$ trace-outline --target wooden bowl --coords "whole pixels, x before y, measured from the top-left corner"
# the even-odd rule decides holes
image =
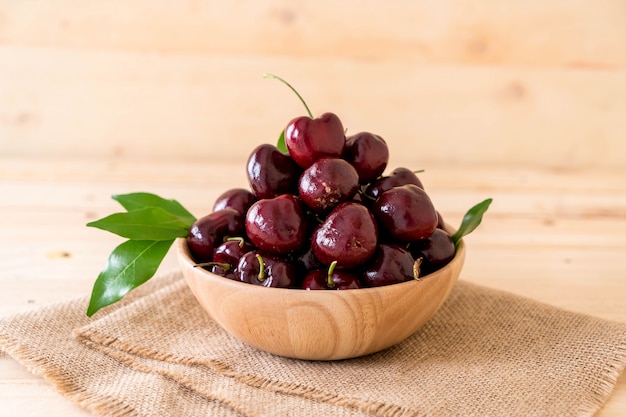
[[[295,289],[269,288],[236,281],[213,274],[202,268],[195,267],[184,238],[177,241],[177,250],[179,262],[188,284],[199,303],[220,326],[245,343],[265,351],[286,357],[310,360],[336,360],[356,357],[376,352],[397,344],[411,335],[429,320],[448,296],[461,271],[465,256],[464,244],[460,241],[455,258],[443,268],[421,279],[382,287],[336,291],[326,290],[310,291]]]

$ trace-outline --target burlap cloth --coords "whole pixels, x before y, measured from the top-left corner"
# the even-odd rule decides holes
[[[199,307],[178,271],[153,278],[119,303],[100,312],[90,319],[85,316],[86,297],[0,320],[0,348],[36,374],[43,376],[62,394],[99,416],[514,416],[592,416],[608,398],[626,364],[626,325],[562,310],[510,294],[459,281],[443,307],[421,330],[399,345],[367,357],[335,362],[309,362],[282,358],[247,347],[220,329]]]

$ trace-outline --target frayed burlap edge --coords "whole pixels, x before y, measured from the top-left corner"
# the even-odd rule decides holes
[[[91,392],[73,383],[72,378],[56,369],[50,367],[46,360],[37,356],[37,352],[32,352],[25,346],[20,345],[18,341],[4,336],[0,333],[0,345],[5,350],[0,350],[11,357],[22,365],[32,374],[41,377],[55,389],[59,393],[71,401],[86,409],[99,415],[109,415],[117,417],[140,417],[140,414],[132,407],[114,397],[98,393]]]
[[[118,417],[141,417],[140,413],[128,404],[114,397],[99,393],[90,392],[85,388],[73,383],[71,376],[62,372],[60,368],[51,367],[47,360],[24,344],[6,334],[0,333],[0,359],[4,355],[8,355],[22,365],[31,373],[42,378],[64,397],[89,411],[99,415],[104,415]],[[180,279],[180,271],[176,270],[165,272],[140,286],[115,305],[102,309],[94,317],[102,316],[130,304],[136,300],[149,294],[161,287]],[[76,298],[35,308],[29,311],[17,314],[11,317],[23,316],[47,309],[53,309],[62,310],[70,306],[83,305],[86,312],[88,297],[76,297]],[[72,335],[69,331],[66,338],[71,339]],[[89,320],[84,316],[85,324]]]
[[[73,383],[71,379],[60,373],[59,369],[50,369],[49,364],[37,357],[29,348],[13,338],[0,334],[0,357],[8,354],[26,367],[33,374],[41,376],[63,395],[86,409],[101,415],[110,415],[122,417],[139,416],[139,412],[118,399],[103,394],[91,393]],[[598,412],[615,390],[616,383],[626,366],[626,331],[618,337],[619,343],[615,345],[613,353],[607,362],[602,373],[598,377],[598,383],[593,393],[592,399],[586,403],[586,407],[580,410],[582,414],[591,416]],[[335,399],[325,393],[314,392],[311,388],[271,381],[256,377],[236,374],[231,368],[220,362],[209,364],[223,374],[238,379],[239,381],[258,388],[282,391],[288,390],[287,394],[297,393],[313,399],[324,401],[331,401],[337,405],[352,406],[350,399]],[[385,405],[381,407],[377,404],[371,404],[371,407],[360,408],[367,412],[397,417],[415,414],[414,410],[403,410],[397,407],[392,410]],[[173,355],[160,355],[160,360],[179,360]],[[107,340],[107,344],[114,349],[120,347],[116,340]],[[247,415],[254,416],[250,411],[239,408],[237,412]],[[84,299],[76,299],[71,303],[84,302]],[[185,360],[184,362],[191,365],[195,361]],[[59,302],[59,307],[69,304]],[[145,289],[144,294],[151,290]],[[135,349],[135,354],[141,353]],[[123,366],[130,366],[127,362]],[[171,277],[177,277],[176,273]],[[144,372],[150,369],[146,368]]]
[[[89,343],[93,348],[100,349],[102,345],[111,352],[118,351],[149,359],[153,359],[192,366],[209,366],[223,375],[256,388],[283,393],[289,395],[301,396],[316,401],[322,401],[339,406],[353,408],[382,417],[395,417],[420,416],[419,411],[393,404],[334,395],[311,387],[295,383],[287,383],[255,376],[238,373],[228,365],[222,362],[213,360],[207,361],[199,361],[192,358],[178,356],[174,354],[135,346],[118,339],[107,337],[96,330],[82,328],[80,332],[75,332],[75,336],[84,343]],[[599,375],[597,389],[593,391],[591,400],[585,404],[581,410],[581,416],[593,416],[601,409],[610,397],[615,389],[619,378],[626,367],[626,331],[620,337],[620,342],[616,347],[614,353],[605,366],[605,371]],[[552,307],[548,304],[539,302],[506,291],[490,289],[496,292]],[[573,313],[597,319],[590,315],[574,312]]]
[[[207,399],[214,400],[226,405],[243,416],[248,417],[258,417],[258,414],[250,410],[235,403],[229,399],[215,394],[210,395],[197,389],[193,383],[179,374],[173,375],[167,372],[147,366],[136,360],[133,356],[126,353],[112,348],[108,348],[88,340],[83,340],[83,343],[90,348],[95,349],[107,355],[116,359],[121,363],[135,370],[146,373],[156,373],[175,382],[183,385],[194,391]]]
[[[103,337],[96,331],[85,330],[81,334],[74,334],[81,342],[124,361],[128,366],[136,366],[144,372],[156,372],[152,368],[139,366],[133,358],[123,355],[130,354],[145,358],[191,366],[209,366],[223,375],[253,387],[270,391],[275,391],[290,395],[298,395],[316,401],[322,401],[339,406],[353,408],[382,417],[420,417],[416,410],[394,405],[371,401],[366,401],[338,396],[309,387],[298,384],[290,384],[255,376],[239,374],[226,364],[219,361],[198,361],[188,358],[130,345],[121,340]],[[615,389],[619,378],[626,368],[626,331],[621,342],[616,348],[615,353],[606,365],[605,370],[598,378],[599,385],[586,409],[581,410],[581,416],[594,416],[604,405],[610,397]],[[240,409],[235,405],[228,403],[228,405],[247,415],[255,416],[250,410]],[[198,390],[192,382],[178,380],[178,375],[175,379],[192,389]],[[161,373],[165,376],[172,377],[166,373]],[[215,398],[226,403],[224,399]]]
[[[606,365],[605,372],[599,376],[599,381],[598,391],[594,391],[592,400],[595,404],[591,404],[588,410],[582,410],[586,413],[585,416],[593,416],[600,411],[616,389],[618,380],[626,368],[626,332],[624,332],[622,342],[616,348],[615,354]]]
[[[200,361],[190,358],[130,344],[123,340],[100,333],[97,328],[78,328],[73,330],[73,334],[76,339],[93,349],[99,350],[118,359],[123,360],[126,365],[133,367],[144,372],[156,372],[179,382],[197,392],[202,391],[190,381],[182,381],[179,375],[174,376],[139,364],[137,360],[132,358],[132,354],[142,359],[165,361],[180,365],[210,367],[224,376],[230,378],[254,388],[262,389],[269,392],[277,392],[292,396],[300,396],[310,400],[323,402],[337,406],[359,410],[375,417],[421,417],[422,415],[419,411],[396,405],[373,400],[365,401],[359,398],[349,398],[322,391],[314,388],[294,383],[287,383],[239,373],[223,362],[214,360],[206,361]],[[241,412],[251,414],[250,410],[237,408],[224,398],[215,398]],[[179,283],[175,282],[158,290],[166,292]],[[143,302],[141,299],[137,299],[137,303]],[[128,308],[134,308],[131,304]]]

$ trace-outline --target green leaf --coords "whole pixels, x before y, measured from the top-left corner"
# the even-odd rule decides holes
[[[280,135],[276,146],[281,152],[287,154],[288,152],[285,141],[285,131],[283,130]]]
[[[175,240],[150,241],[146,240],[130,240],[121,244],[113,250],[108,259],[107,263],[95,282],[86,315],[91,316],[100,309],[118,301],[131,290],[142,284],[152,277]]]
[[[88,223],[87,226],[102,229],[129,239],[144,240],[165,240],[174,239],[178,237],[185,237],[188,233],[190,225],[172,214],[159,207],[148,207],[127,212],[119,213],[115,213],[101,219]]]
[[[176,216],[181,220],[190,225],[194,223],[196,218],[176,200],[170,199],[165,199],[155,194],[144,192],[137,192],[133,193],[113,195],[112,198],[123,206],[127,211],[131,211],[151,207],[158,207],[163,209],[169,213]]]
[[[487,211],[489,207],[492,202],[492,198],[489,198],[476,205],[469,209],[465,215],[459,228],[454,234],[451,238],[455,245],[459,242],[461,238],[469,234],[478,227],[482,220],[483,215]]]

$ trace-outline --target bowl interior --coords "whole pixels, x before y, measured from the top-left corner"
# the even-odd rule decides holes
[[[265,351],[287,357],[312,360],[336,360],[356,357],[376,352],[401,342],[420,328],[436,312],[447,297],[459,276],[465,257],[465,248],[463,242],[459,243],[454,259],[443,268],[418,280],[380,287],[338,291],[310,291],[295,289],[268,288],[235,281],[211,273],[202,268],[195,267],[185,240],[180,238],[177,243],[177,250],[180,266],[190,288],[203,309],[224,329],[245,343]]]

